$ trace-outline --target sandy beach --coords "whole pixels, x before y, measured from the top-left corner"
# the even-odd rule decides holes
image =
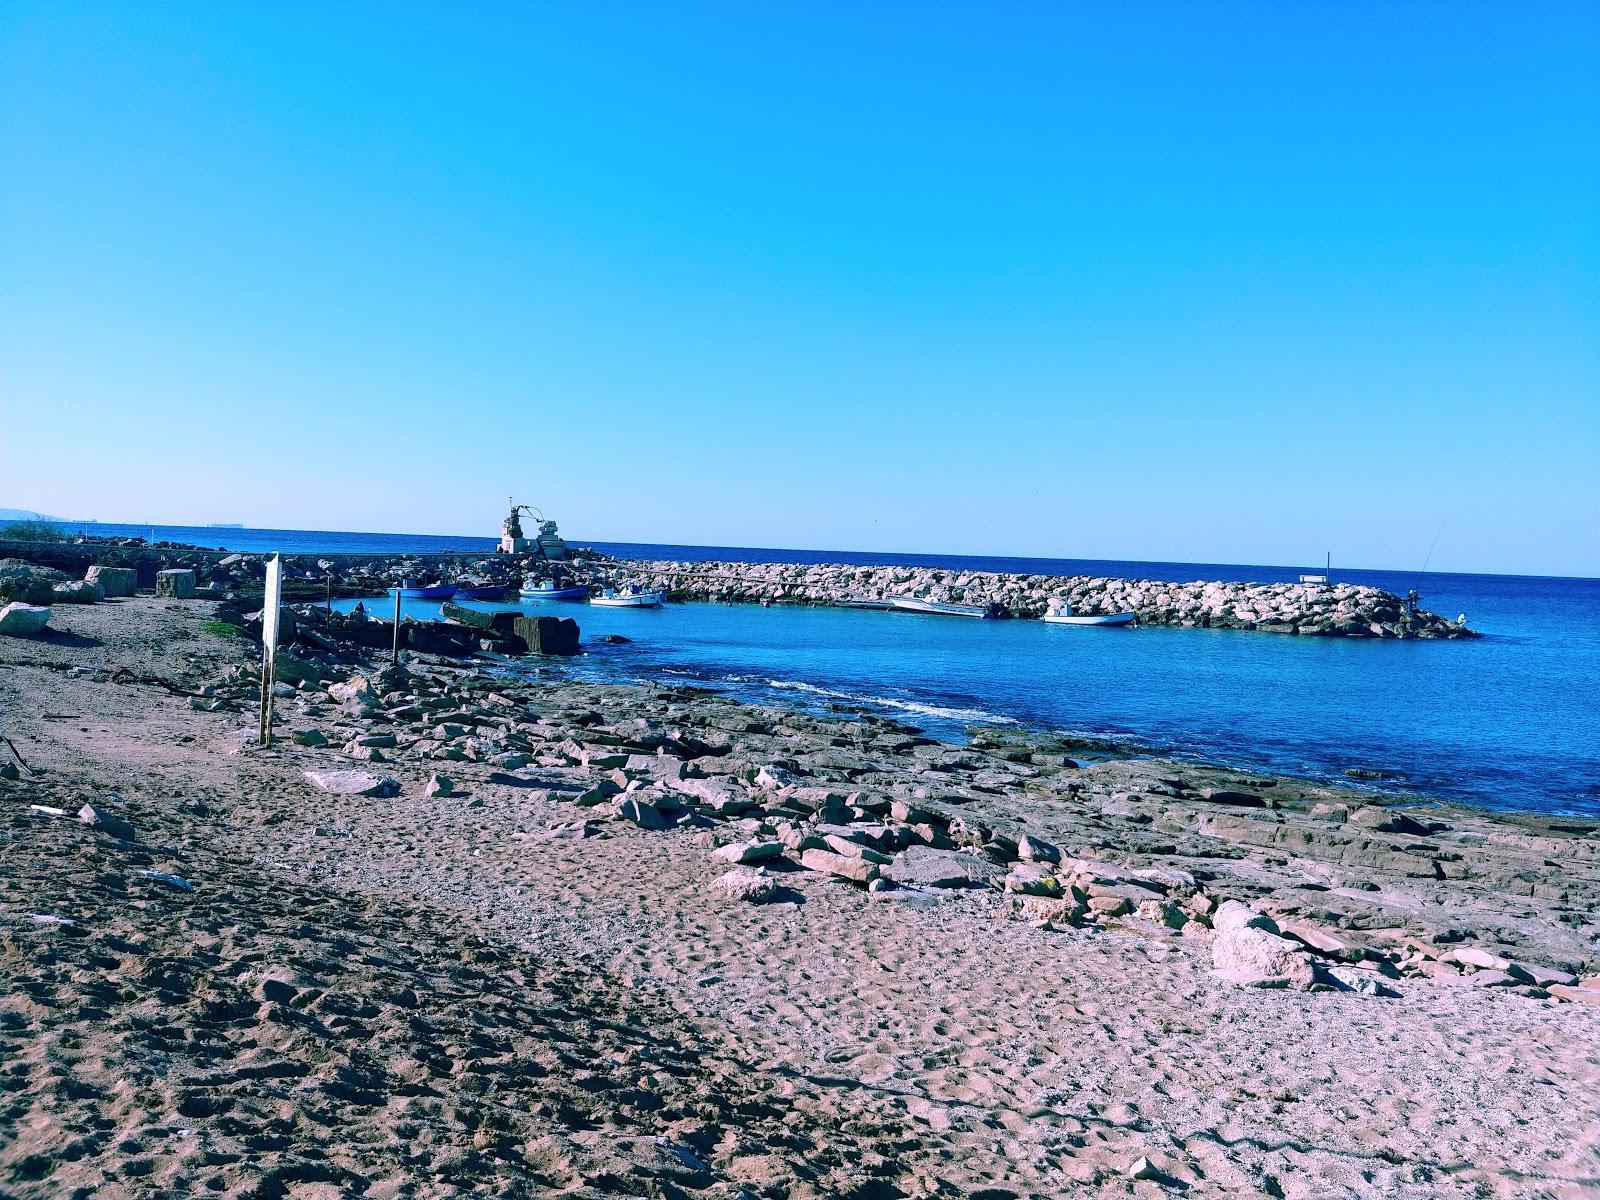
[[[17,1197],[832,1196],[1563,1197],[1600,1195],[1600,1034],[1595,945],[1600,849],[1595,823],[1377,804],[1371,795],[1209,768],[1096,754],[1023,731],[980,733],[968,747],[935,744],[904,725],[842,713],[832,720],[739,705],[686,689],[542,685],[476,665],[412,654],[407,678],[353,661],[278,698],[279,740],[270,751],[251,748],[254,647],[209,622],[215,604],[142,598],[58,608],[44,637],[0,639],[6,732],[24,763],[1,783],[0,1192]],[[320,790],[306,773],[357,770],[374,776],[367,796]],[[1256,934],[1292,949],[1271,972],[1241,970]],[[729,894],[730,871],[760,903]]]

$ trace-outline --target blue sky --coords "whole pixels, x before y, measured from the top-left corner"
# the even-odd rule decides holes
[[[79,5],[0,5],[0,504],[112,520],[492,534],[508,493],[539,504],[578,539],[1218,561],[1417,566],[1438,533],[1433,569],[1600,574],[1600,5],[1425,4]]]

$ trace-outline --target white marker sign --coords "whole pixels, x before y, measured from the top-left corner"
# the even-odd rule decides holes
[[[262,614],[263,626],[262,636],[263,650],[259,744],[265,746],[271,744],[272,690],[275,673],[275,661],[280,619],[282,567],[280,554],[275,556],[267,562]]]

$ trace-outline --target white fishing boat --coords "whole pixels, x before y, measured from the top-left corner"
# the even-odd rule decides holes
[[[1079,615],[1074,613],[1072,605],[1058,600],[1052,600],[1046,612],[1042,615],[1041,620],[1048,623],[1089,626],[1127,626],[1136,620],[1136,613],[1131,611],[1103,614],[1091,614]]]
[[[920,613],[990,619],[1000,615],[995,605],[971,605],[912,596],[895,596],[890,599],[889,604],[893,609]]]
[[[588,602],[594,606],[620,608],[659,608],[666,599],[666,592],[657,590],[642,590],[630,586],[619,589],[605,589],[598,595],[591,597]]]

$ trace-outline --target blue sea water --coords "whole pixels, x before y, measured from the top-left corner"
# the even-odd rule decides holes
[[[587,679],[694,682],[748,699],[810,707],[855,703],[900,716],[939,736],[958,737],[968,724],[997,720],[1138,742],[1167,753],[1343,782],[1347,767],[1399,771],[1408,790],[1498,808],[1600,816],[1600,580],[1338,569],[1335,579],[1421,593],[1426,607],[1451,617],[1462,611],[1485,637],[1471,642],[1385,642],[1159,628],[1116,630],[1049,626],[1029,621],[982,622],[902,613],[710,604],[670,605],[661,610],[607,610],[578,605],[545,606],[579,619],[588,653],[553,669]],[[1320,564],[1285,566],[1162,563],[585,543],[622,556],[689,561],[896,563],[968,569],[1144,578],[1285,581]],[[94,525],[93,534],[146,536],[247,551],[393,553],[492,550],[493,538],[238,529]],[[437,616],[437,604],[407,602],[407,613],[422,618]],[[610,647],[592,639],[614,631],[634,640]]]

